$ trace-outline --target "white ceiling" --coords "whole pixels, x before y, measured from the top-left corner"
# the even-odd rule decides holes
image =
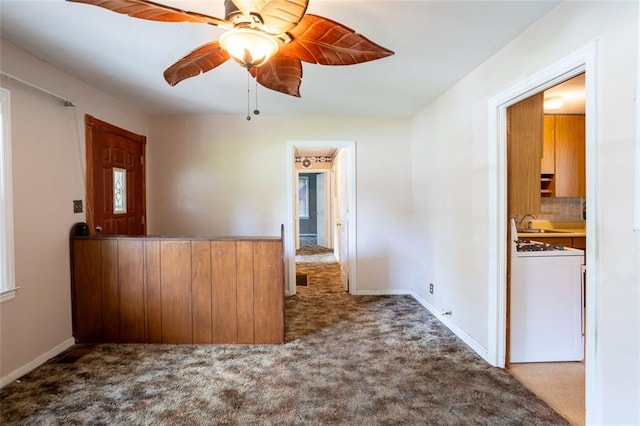
[[[259,88],[259,108],[263,115],[334,115],[392,117],[410,117],[458,81],[558,4],[558,0],[500,1],[417,0],[409,1],[359,0],[310,0],[307,12],[317,14],[340,22],[379,44],[396,52],[394,56],[371,62],[347,67],[330,67],[304,63],[300,99]],[[114,96],[151,114],[196,113],[247,114],[247,73],[231,60],[208,73],[184,81],[172,88],[163,79],[163,70],[198,46],[217,38],[223,30],[204,24],[153,22],[133,18],[93,6],[57,0],[0,0],[0,25],[2,37],[49,63]],[[155,0],[160,3],[224,18],[223,0]],[[250,110],[255,109],[253,92]]]
[[[585,74],[583,73],[544,91],[544,99],[547,99],[551,97],[561,97],[563,102],[562,108],[550,110],[545,108],[545,113],[554,114],[585,114],[586,105],[585,104]]]

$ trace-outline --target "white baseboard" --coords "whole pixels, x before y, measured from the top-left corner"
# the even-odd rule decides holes
[[[379,289],[377,290],[358,290],[356,295],[361,296],[367,296],[388,295],[413,295],[413,291],[406,289]]]
[[[489,360],[488,350],[477,342],[474,338],[461,329],[446,316],[443,316],[439,310],[418,295],[414,290],[408,289],[386,289],[382,290],[358,290],[357,295],[410,295],[415,299],[449,329],[474,351],[490,364],[493,365]]]
[[[438,309],[419,296],[414,290],[409,293],[423,306],[430,312],[449,329],[487,362],[492,365],[489,359],[488,350],[477,342],[476,340],[450,320],[448,316],[444,316]]]
[[[8,384],[28,373],[46,362],[56,356],[68,349],[75,344],[75,339],[72,337],[53,348],[30,362],[0,378],[0,388],[2,388]]]

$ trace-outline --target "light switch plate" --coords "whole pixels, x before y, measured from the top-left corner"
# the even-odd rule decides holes
[[[77,213],[82,213],[83,211],[83,204],[82,200],[73,200],[73,210],[74,214]]]

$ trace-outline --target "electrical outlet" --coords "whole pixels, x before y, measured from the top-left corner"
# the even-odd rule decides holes
[[[434,285],[435,284],[431,283],[429,285],[429,293],[432,294],[434,293]]]
[[[73,210],[74,214],[77,213],[82,213],[83,211],[83,204],[82,200],[73,200]]]

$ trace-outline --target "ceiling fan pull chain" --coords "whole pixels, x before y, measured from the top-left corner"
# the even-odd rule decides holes
[[[250,74],[247,70],[247,118],[246,116],[247,121],[250,121],[251,120],[250,111]]]
[[[260,110],[258,108],[258,81],[257,81],[259,69],[260,68],[256,69],[255,84],[255,108],[253,112],[255,116],[260,114]]]

